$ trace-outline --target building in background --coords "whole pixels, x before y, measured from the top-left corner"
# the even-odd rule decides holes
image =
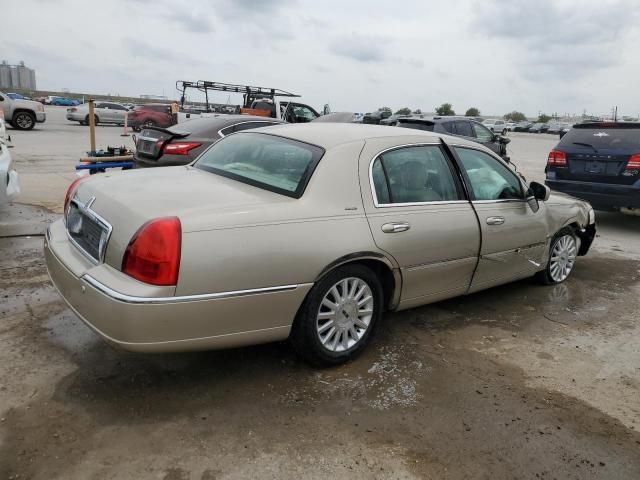
[[[25,64],[22,60],[18,65],[11,65],[4,59],[0,65],[0,87],[4,90],[12,90],[16,89],[27,90],[37,90],[36,85],[35,70],[25,66]]]

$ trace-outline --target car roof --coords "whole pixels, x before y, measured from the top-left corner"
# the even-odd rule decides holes
[[[261,131],[319,146],[327,150],[343,144],[376,138],[409,137],[423,137],[427,140],[436,140],[440,138],[450,138],[452,143],[468,145],[478,147],[477,143],[451,136],[432,132],[417,130],[410,130],[401,127],[385,126],[368,124],[334,123],[311,123],[277,125],[263,128]]]
[[[199,130],[211,128],[220,129],[230,125],[247,122],[258,122],[284,123],[280,120],[269,117],[249,115],[238,115],[217,114],[208,116],[192,118],[171,127],[171,130],[175,132],[184,132],[189,133],[192,128],[195,130]]]

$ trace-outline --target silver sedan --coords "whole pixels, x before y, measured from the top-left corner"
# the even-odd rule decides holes
[[[128,111],[126,107],[117,103],[109,102],[96,102],[94,109],[95,124],[103,123],[104,124],[114,124],[123,125],[125,121],[125,117]],[[89,107],[87,103],[74,107],[68,108],[66,116],[67,120],[79,122],[82,125],[87,125],[89,122]]]

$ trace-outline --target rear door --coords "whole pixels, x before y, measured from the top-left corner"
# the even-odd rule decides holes
[[[400,308],[407,308],[462,294],[467,291],[476,265],[480,243],[480,234],[476,217],[470,202],[465,198],[460,182],[450,160],[440,144],[411,144],[389,149],[390,139],[368,139],[360,159],[360,177],[366,214],[376,246],[394,257],[400,267],[402,278],[402,288]]]
[[[454,146],[454,152],[465,177],[482,232],[482,243],[478,267],[474,275],[470,291],[479,290],[529,276],[540,270],[545,251],[548,234],[544,202],[540,203],[538,211],[534,212],[527,201],[525,188],[515,173],[501,161],[481,150],[466,146]]]

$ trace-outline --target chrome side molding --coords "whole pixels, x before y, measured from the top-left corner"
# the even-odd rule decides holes
[[[206,300],[231,298],[254,295],[274,293],[295,290],[300,287],[313,285],[311,284],[299,284],[242,290],[214,293],[190,295],[165,297],[143,297],[127,295],[116,291],[105,285],[88,274],[84,274],[81,278],[88,283],[104,294],[114,299],[125,303],[140,304],[155,304],[178,303]]]

